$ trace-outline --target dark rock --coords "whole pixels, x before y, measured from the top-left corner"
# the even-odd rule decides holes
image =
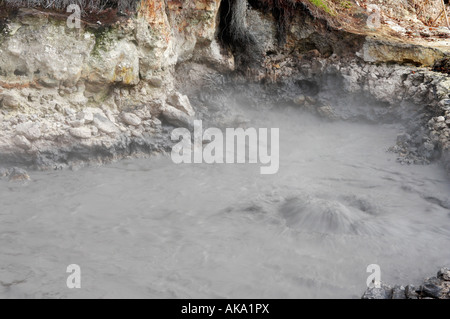
[[[393,294],[393,290],[390,286],[383,284],[382,284],[380,288],[374,288],[376,287],[368,288],[362,297],[362,299],[392,299]]]
[[[395,285],[392,291],[392,299],[407,299],[406,297],[406,293],[405,288],[406,287]]]
[[[441,298],[442,294],[442,288],[437,284],[433,281],[432,280],[424,283],[421,288],[421,293],[424,295],[429,297],[438,299]]]
[[[450,58],[448,57],[446,57],[442,59],[437,61],[433,67],[433,71],[445,73],[450,74]]]
[[[405,288],[405,294],[408,300],[409,299],[419,299],[419,294],[417,293],[417,289],[412,285],[407,285]]]
[[[448,268],[441,268],[437,274],[437,277],[441,279],[446,281],[450,281],[450,269]],[[1,177],[1,172],[0,175]]]

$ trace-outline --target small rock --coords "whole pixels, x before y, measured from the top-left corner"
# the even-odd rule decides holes
[[[185,113],[169,105],[166,105],[166,106],[162,108],[162,115],[167,122],[177,127],[183,127],[191,129],[193,126],[193,118],[190,117]]]
[[[94,117],[94,124],[98,129],[98,130],[103,132],[107,134],[115,134],[119,132],[118,128],[107,118],[99,114],[95,114]]]
[[[438,286],[435,282],[431,281],[428,281],[424,283],[421,288],[421,292],[426,296],[438,299],[441,297],[442,288]]]
[[[74,137],[81,139],[88,139],[92,136],[90,128],[86,127],[78,127],[76,128],[71,128],[69,131],[70,135],[71,135]]]
[[[374,288],[376,287],[368,288],[362,297],[362,299],[392,299],[392,289],[389,285],[382,284],[380,288]]]
[[[69,125],[75,128],[77,128],[83,126],[85,123],[84,119],[80,119],[82,120],[77,120],[69,122]]]
[[[29,140],[31,141],[36,140],[40,138],[42,134],[38,124],[30,121],[28,122],[19,124],[16,128],[17,133],[23,135]]]
[[[148,83],[152,86],[156,88],[161,88],[163,84],[162,79],[157,77],[152,77],[148,79]]]
[[[310,96],[307,96],[306,99],[307,102],[314,105],[315,104],[317,103],[317,100],[314,98]]]
[[[141,132],[138,130],[132,130],[131,132],[132,136],[137,137],[142,137],[142,132]]]
[[[153,125],[153,126],[158,127],[160,127],[162,125],[161,121],[157,118],[153,118],[151,121]]]
[[[338,118],[331,106],[325,106],[317,108],[317,111],[319,115],[326,118],[330,120],[337,120]]]
[[[76,115],[76,111],[73,109],[68,107],[64,109],[64,114],[67,116],[72,117]]]
[[[438,123],[445,122],[445,118],[446,117],[440,116],[436,118],[436,122]]]
[[[5,108],[9,108],[13,109],[21,107],[20,106],[20,100],[16,94],[10,93],[6,93],[0,96],[0,105]]]
[[[16,135],[12,140],[15,145],[24,150],[28,150],[32,148],[32,145],[29,140],[25,137],[21,135]]]
[[[140,118],[136,115],[132,113],[129,113],[126,112],[122,113],[121,117],[124,123],[130,125],[135,126],[139,126],[142,122]]]
[[[438,278],[439,278],[445,281],[450,281],[450,269],[448,268],[441,268],[437,274]]]
[[[175,92],[167,98],[167,103],[179,110],[184,112],[185,113],[189,116],[194,116],[195,112],[191,105],[191,104],[188,97],[178,92]]]
[[[304,104],[306,99],[304,95],[300,95],[296,97],[293,100],[293,102],[297,105],[302,105]]]
[[[417,299],[419,298],[419,294],[417,293],[416,289],[413,285],[409,285],[405,287],[405,292],[407,299]]]
[[[13,168],[9,170],[9,176],[8,174],[9,180],[10,181],[29,181],[30,179],[30,177],[26,171],[22,169],[15,167],[13,167]]]
[[[392,299],[406,299],[406,296],[405,287],[396,285],[397,286],[394,286],[392,293]]]
[[[93,113],[89,111],[84,110],[77,113],[77,119],[80,120],[84,120],[84,123],[88,124],[93,122],[94,118],[94,117]]]
[[[144,107],[144,108],[137,109],[132,112],[142,120],[148,120],[152,118],[152,116],[148,108]]]
[[[106,110],[106,113],[105,111],[106,116],[112,123],[116,123],[116,119],[114,113],[110,110]]]

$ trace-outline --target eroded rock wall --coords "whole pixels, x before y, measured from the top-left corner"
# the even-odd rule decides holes
[[[141,144],[144,152],[153,149],[154,140],[161,140],[161,123],[159,119],[181,117],[188,123],[193,114],[185,110],[190,107],[188,98],[175,91],[174,78],[176,65],[188,61],[199,61],[214,70],[229,71],[234,68],[232,55],[223,54],[215,38],[219,0],[191,1],[156,1],[142,0],[134,17],[109,25],[82,23],[81,28],[67,28],[65,17],[36,9],[23,8],[2,25],[0,39],[0,150],[3,162],[14,162],[41,167],[54,163],[68,163],[71,157],[82,160],[88,159],[90,150],[101,150],[109,158],[124,155],[116,154],[114,145],[119,143],[125,154],[134,152],[129,146],[134,143]],[[78,147],[79,157],[68,151],[71,147]],[[130,113],[138,116],[140,120],[130,121]]]
[[[224,41],[220,0],[185,1],[141,0],[136,13],[111,25],[83,23],[80,29],[67,28],[66,17],[34,9],[21,9],[0,26],[0,161],[42,168],[92,160],[100,162],[125,156],[169,150],[168,129],[164,124],[190,127],[194,118],[212,114],[213,104],[204,99],[202,107],[189,101],[185,93],[198,102],[197,94],[209,87],[216,88],[238,81],[257,83],[264,86],[284,86],[283,100],[306,106],[316,113],[334,119],[349,120],[411,120],[414,130],[421,125],[420,134],[408,133],[396,150],[411,162],[429,161],[441,156],[449,164],[449,76],[429,71],[428,67],[449,53],[444,50],[419,44],[403,43],[337,27],[322,15],[318,15],[310,2],[297,1],[289,15],[289,20],[281,30],[279,17],[252,2],[244,9],[245,18],[240,29],[250,41],[240,43],[250,47],[237,50],[235,44]],[[375,110],[353,103],[346,103],[351,96],[373,100],[380,105]],[[243,64],[239,55],[250,53],[259,55],[252,66]],[[398,114],[407,114],[410,108],[411,118],[403,119]]]

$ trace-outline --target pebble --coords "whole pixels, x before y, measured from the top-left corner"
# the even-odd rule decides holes
[[[136,115],[132,113],[129,113],[125,112],[123,113],[122,113],[121,117],[124,123],[133,126],[139,126],[142,122],[140,118]]]
[[[297,105],[302,105],[304,104],[306,99],[304,95],[300,95],[296,97],[293,100],[293,102]]]
[[[82,120],[77,120],[69,122],[70,126],[73,126],[71,127],[77,128],[83,126],[85,123],[84,119],[80,119]]]
[[[95,113],[94,118],[94,124],[98,129],[98,130],[107,134],[115,134],[119,132],[119,129],[107,118],[101,115]]]
[[[71,135],[74,137],[81,139],[88,139],[92,137],[91,129],[87,127],[78,127],[76,128],[71,128],[69,131],[70,135]]]

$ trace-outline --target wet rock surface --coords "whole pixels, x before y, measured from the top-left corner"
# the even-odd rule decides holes
[[[438,61],[434,64],[433,69],[434,71],[439,72],[446,73],[450,75],[450,60],[449,56]]]
[[[368,288],[362,297],[362,299],[450,299],[450,268],[441,268],[438,272],[436,277],[428,278],[424,280],[423,284],[417,287],[410,285],[405,287],[401,286],[396,286],[392,287],[388,285],[382,284],[380,288]]]
[[[0,180],[4,179],[10,182],[23,182],[30,181],[31,179],[26,170],[17,167],[13,167],[9,169],[3,168],[0,167]]]

